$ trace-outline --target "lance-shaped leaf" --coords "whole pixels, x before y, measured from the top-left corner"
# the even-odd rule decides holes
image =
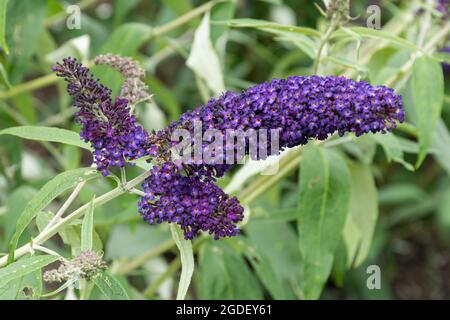
[[[340,155],[334,151],[315,146],[308,146],[304,150],[300,168],[300,184],[299,189],[300,193],[298,213],[299,245],[302,258],[301,265],[301,288],[306,299],[318,299],[331,270],[335,250],[341,235],[348,210],[351,190],[351,179],[348,167]]]
[[[11,135],[23,138],[25,139],[42,141],[55,142],[76,146],[84,149],[91,150],[90,146],[86,143],[80,139],[80,137],[76,132],[64,129],[58,128],[39,126],[20,126],[16,127],[11,127],[0,131],[0,135]]]
[[[416,167],[419,167],[423,161],[431,144],[434,132],[439,121],[444,99],[444,79],[441,65],[430,57],[426,56],[421,56],[414,62],[411,84],[412,103],[414,104],[417,122],[419,142],[419,152]]]
[[[373,177],[370,171],[370,167],[366,165],[359,165],[351,164],[350,169],[352,180],[352,188],[350,206],[344,229],[343,237],[345,242],[347,255],[347,267],[357,267],[365,260],[369,252],[378,215],[378,206],[377,191]]]
[[[24,258],[9,265],[1,269],[0,270],[0,288],[5,287],[9,282],[22,277],[30,273],[40,269],[45,266],[59,259],[59,256],[43,255],[38,256],[33,256]]]
[[[98,176],[97,170],[90,168],[80,168],[78,169],[70,170],[60,174],[44,185],[36,195],[31,199],[18,219],[14,233],[10,242],[9,249],[8,263],[11,263],[14,259],[14,251],[23,232],[28,225],[37,214],[44,209],[56,198],[68,190],[75,187],[78,183],[92,179]]]

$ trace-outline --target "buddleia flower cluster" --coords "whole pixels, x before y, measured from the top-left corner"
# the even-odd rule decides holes
[[[101,173],[106,176],[110,166],[117,167],[123,167],[127,161],[134,160],[148,154],[148,133],[136,121],[135,116],[131,114],[127,99],[119,97],[112,101],[110,89],[104,86],[90,74],[88,69],[84,67],[73,58],[65,58],[62,63],[56,64],[53,69],[59,77],[63,77],[68,83],[67,90],[74,100],[73,105],[78,108],[77,120],[82,126],[80,136],[85,142],[89,142],[94,150],[93,154],[94,162]]]
[[[139,210],[144,220],[151,224],[166,222],[179,224],[184,232],[185,239],[192,239],[201,231],[209,232],[216,239],[227,236],[235,236],[239,231],[235,224],[243,219],[243,209],[236,197],[230,197],[210,179],[202,179],[198,176],[182,175],[183,169],[171,162],[167,162],[159,166],[154,166],[151,171],[151,175],[143,184],[145,194],[139,202]]]
[[[371,132],[384,132],[392,130],[396,125],[396,121],[404,121],[404,115],[401,97],[394,93],[393,89],[382,86],[372,86],[364,81],[356,81],[342,77],[293,76],[286,79],[277,79],[251,87],[239,94],[228,91],[217,99],[210,99],[207,104],[181,115],[179,120],[173,122],[166,128],[156,134],[159,139],[156,144],[159,148],[156,154],[162,154],[169,150],[170,138],[175,130],[183,129],[188,130],[194,135],[193,122],[200,122],[204,131],[213,128],[222,132],[224,150],[220,164],[210,164],[204,159],[188,164],[192,171],[199,172],[206,176],[213,175],[220,177],[232,166],[226,163],[226,150],[234,148],[234,154],[238,154],[235,141],[228,141],[226,131],[231,130],[238,131],[278,129],[280,133],[279,140],[279,150],[305,144],[311,139],[324,140],[336,131],[341,136],[348,131],[358,136]],[[256,160],[263,160],[274,151],[270,150],[271,142],[269,136],[261,142],[268,145],[268,152],[257,155]],[[209,142],[205,141],[202,146],[202,150],[208,149]],[[258,145],[257,150],[264,149],[265,146]],[[193,144],[190,150],[195,150]]]
[[[78,113],[83,125],[82,137],[95,144],[97,140],[101,142],[94,152],[94,159],[100,152],[102,163],[115,164],[119,156],[121,165],[129,159],[133,159],[146,155],[154,158],[154,164],[149,176],[143,183],[144,194],[139,201],[138,208],[144,220],[151,224],[158,224],[163,222],[176,223],[182,228],[186,239],[191,239],[203,231],[212,234],[215,239],[236,235],[239,231],[236,224],[243,219],[243,209],[237,198],[229,196],[215,184],[216,178],[223,176],[233,165],[236,158],[230,163],[226,152],[231,150],[236,155],[241,147],[237,142],[226,139],[228,131],[275,130],[280,134],[276,137],[278,148],[272,149],[272,136],[257,140],[257,150],[266,149],[270,152],[258,153],[255,158],[261,160],[284,149],[305,144],[311,139],[323,140],[336,132],[340,135],[349,132],[359,136],[366,133],[386,132],[395,128],[397,121],[402,122],[404,117],[401,97],[391,89],[383,86],[373,86],[363,81],[356,81],[342,77],[295,76],[284,79],[277,79],[251,87],[240,93],[226,92],[216,99],[212,98],[205,104],[181,115],[179,120],[173,122],[160,131],[148,133],[138,125],[123,99],[117,98],[114,104],[110,103],[110,91],[88,76],[87,70],[72,59],[67,59],[55,70],[69,82],[68,90],[75,98],[75,103],[82,111]],[[189,157],[184,161],[174,160],[171,156],[171,151],[180,141],[173,141],[173,134],[178,130],[184,130],[192,136],[196,135],[196,123],[201,123],[201,137],[211,128],[221,133],[222,147],[214,151],[214,160],[201,158]],[[200,140],[200,150],[204,153],[210,146],[210,141]],[[110,150],[119,152],[112,153],[103,149],[106,144],[114,146]],[[184,145],[195,151],[194,141]],[[243,152],[247,155],[250,150],[246,141]],[[111,123],[115,130],[110,134]]]

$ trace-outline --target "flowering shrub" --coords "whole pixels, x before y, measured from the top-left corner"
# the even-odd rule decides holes
[[[173,132],[181,129],[190,130],[191,136],[195,135],[193,128],[196,121],[201,122],[204,127],[222,132],[227,130],[276,129],[282,132],[279,143],[282,149],[305,144],[312,138],[323,140],[337,131],[341,137],[347,132],[353,132],[357,136],[370,132],[385,132],[395,127],[395,120],[404,121],[401,98],[391,89],[380,86],[373,87],[364,81],[358,82],[343,78],[313,76],[309,77],[290,77],[286,80],[278,79],[250,88],[238,95],[228,91],[219,98],[209,100],[207,105],[181,115],[180,120],[172,122],[168,127],[154,134],[154,139],[141,127],[135,124],[135,117],[129,111],[127,99],[119,98],[113,104],[110,95],[111,91],[95,81],[85,68],[71,58],[66,58],[52,69],[68,82],[68,93],[75,98],[74,104],[81,110],[76,114],[83,126],[80,136],[94,147],[94,161],[104,176],[108,175],[108,165],[123,167],[127,161],[145,156],[162,157],[176,141],[171,140]],[[167,161],[152,168],[151,173],[144,183],[144,194],[139,204],[139,210],[145,221],[151,224],[164,222],[177,223],[183,228],[185,239],[190,240],[201,231],[209,231],[216,239],[226,236],[235,236],[238,232],[235,223],[242,220],[244,210],[235,197],[231,198],[213,183],[215,174],[220,178],[233,163],[223,164],[226,156],[222,146],[215,151],[217,158],[212,165],[188,157],[186,162],[176,163]],[[235,153],[239,146],[234,140],[225,144],[225,150],[232,149]],[[131,88],[121,90],[129,96],[145,96],[145,94],[135,94]],[[269,143],[269,139],[258,139],[258,149]],[[116,63],[108,62],[122,70],[120,58],[116,58]],[[125,77],[124,86],[129,87],[128,73],[122,72]],[[206,142],[199,147],[203,153],[209,147]],[[266,155],[262,156],[258,154],[255,159],[265,159]],[[143,84],[133,90],[142,91]],[[248,152],[249,145],[245,143],[244,150]],[[109,61],[114,61],[114,57],[109,54]],[[104,55],[96,60],[105,60]],[[184,168],[187,176],[181,175]],[[271,150],[275,155],[278,150]],[[125,65],[131,64],[128,59]]]
[[[370,29],[366,10],[345,0],[330,0],[316,7],[305,1],[289,5],[210,1],[181,14],[170,5],[142,4],[146,13],[130,2],[128,12],[113,4],[113,17],[101,24],[103,32],[92,32],[83,22],[79,33],[64,25],[64,11],[46,13],[46,3],[6,4],[4,16],[0,10],[0,45],[2,57],[0,95],[0,252],[0,299],[21,298],[134,299],[138,298],[269,299],[317,299],[321,296],[371,298],[375,289],[403,299],[402,272],[387,280],[390,289],[381,289],[380,274],[394,262],[385,260],[385,252],[397,255],[397,228],[410,228],[414,240],[416,220],[425,223],[432,213],[439,226],[428,230],[446,244],[448,202],[450,133],[444,82],[449,60],[447,39],[450,32],[447,1],[402,1],[394,13],[383,13],[381,30]],[[92,1],[83,9],[94,15],[111,4]],[[43,42],[17,43],[13,35],[22,32]],[[21,21],[23,11],[33,12],[34,22]],[[295,27],[299,7],[308,17]],[[126,278],[138,271],[146,277]],[[20,139],[31,140],[17,148]]]

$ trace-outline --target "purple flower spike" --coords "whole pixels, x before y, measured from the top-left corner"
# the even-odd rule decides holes
[[[201,122],[203,133],[210,128],[219,129],[225,138],[227,129],[241,130],[245,131],[251,129],[279,129],[279,150],[305,144],[311,139],[324,140],[336,131],[340,136],[347,132],[352,132],[357,136],[370,132],[384,132],[392,130],[396,125],[396,121],[404,121],[404,115],[401,96],[394,93],[393,89],[382,86],[373,86],[363,81],[358,82],[343,77],[293,76],[286,79],[276,79],[250,88],[239,94],[227,92],[217,99],[212,99],[205,105],[183,114],[178,121],[173,122],[165,129],[157,133],[157,137],[168,139],[176,129],[185,128],[193,134],[194,121]],[[187,165],[197,173],[202,172],[205,176],[212,175],[221,176],[232,166],[226,163],[226,152],[223,152],[223,164],[209,164],[202,161]],[[236,148],[227,144],[224,137],[223,145],[227,148]],[[203,142],[202,149],[207,148],[209,142]],[[258,155],[257,159],[264,159],[267,154]],[[270,138],[262,143],[270,144]]]
[[[181,174],[181,168],[170,162],[166,162],[160,166],[154,166],[150,175],[143,184],[145,195],[140,199],[139,210],[144,220],[151,224],[166,222],[179,224],[183,230],[185,239],[192,239],[201,231],[209,232],[216,239],[233,236],[240,232],[235,224],[243,219],[243,209],[236,197],[230,197],[211,181],[207,180],[203,181],[197,176],[186,176]]]
[[[59,77],[63,77],[68,83],[68,92],[74,99],[74,104],[79,110],[76,115],[78,122],[83,125],[80,135],[83,140],[90,143],[94,150],[93,155],[98,170],[104,175],[108,175],[108,166],[123,167],[127,161],[139,158],[148,153],[148,134],[142,127],[137,124],[134,116],[130,114],[127,99],[117,98],[113,103],[111,97],[111,91],[93,78],[88,69],[84,67],[73,58],[65,58],[61,64],[56,64],[52,68]]]

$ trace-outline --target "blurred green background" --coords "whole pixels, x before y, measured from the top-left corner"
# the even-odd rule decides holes
[[[242,0],[213,3],[191,0],[124,0],[110,1],[4,0],[6,21],[0,30],[0,40],[3,36],[10,51],[0,53],[0,130],[14,126],[37,125],[79,130],[74,121],[74,111],[64,83],[51,74],[51,65],[67,56],[74,56],[87,64],[96,55],[108,52],[130,56],[140,61],[147,73],[145,79],[154,100],[137,106],[139,120],[147,130],[161,129],[183,112],[201,104],[224,89],[238,91],[271,78],[311,74],[318,38],[253,21],[229,19],[256,19],[280,25],[296,25],[317,30],[323,34],[327,22],[312,0]],[[337,239],[331,273],[320,296],[324,299],[450,299],[450,112],[448,90],[446,89],[441,115],[434,126],[426,160],[417,170],[411,170],[418,153],[415,89],[408,70],[405,75],[399,71],[415,52],[397,39],[416,44],[423,17],[419,13],[422,1],[361,1],[351,1],[352,26],[365,26],[368,6],[375,3],[381,7],[381,26],[390,34],[397,37],[394,42],[349,34],[334,39],[319,70],[321,74],[345,75],[366,80],[373,84],[389,83],[403,94],[408,123],[389,138],[370,135],[356,139],[332,140],[316,148],[332,149],[347,164],[353,181],[352,201],[345,228],[328,232]],[[303,201],[298,166],[306,173],[317,171],[313,151],[309,151],[304,162],[295,154],[282,163],[280,170],[290,167],[272,182],[270,177],[253,174],[261,168],[253,163],[238,167],[220,181],[220,185],[243,201],[249,218],[239,237],[217,241],[208,238],[195,245],[196,267],[188,298],[197,299],[303,299],[302,254],[299,243],[299,202]],[[111,273],[116,275],[132,298],[172,299],[177,286],[180,262],[167,225],[149,226],[140,220],[135,195],[125,195],[95,209],[95,248],[104,251]],[[89,153],[73,146],[28,140],[8,135],[0,135],[0,252],[6,253],[18,217],[26,204],[46,182],[62,171],[90,165],[91,157]],[[79,249],[80,226],[75,224],[45,244],[68,258]],[[23,283],[0,293],[2,298],[39,298],[39,292],[57,289],[54,285],[43,285],[25,278]],[[115,182],[111,179],[97,179],[82,190],[73,208],[90,201],[93,194],[101,194],[111,189]],[[96,65],[91,71],[117,93],[120,86],[120,74]],[[379,266],[381,271],[381,289],[369,290],[367,268],[371,265]],[[81,8],[80,28],[70,29],[67,23],[76,23],[65,10],[71,3]],[[427,41],[442,28],[443,20],[434,17],[426,35]],[[38,221],[29,226],[21,239],[22,244],[38,233]],[[94,288],[91,298],[100,299],[103,295]],[[128,169],[130,177],[139,174],[140,168]],[[34,287],[34,295],[26,294],[24,287]],[[433,73],[422,81],[434,82]],[[47,209],[57,211],[57,201]],[[439,41],[435,49],[445,46],[445,41]],[[329,191],[335,193],[346,192],[337,188]],[[43,212],[37,220],[47,218]]]

